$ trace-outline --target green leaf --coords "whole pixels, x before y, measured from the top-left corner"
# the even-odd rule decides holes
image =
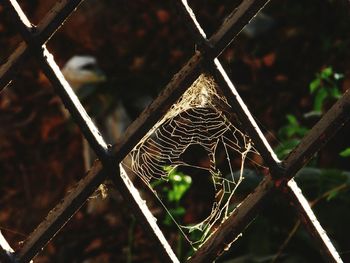
[[[330,93],[330,94],[333,98],[338,99],[342,96],[341,92],[340,92],[338,87],[333,87],[329,89]]]
[[[328,96],[328,93],[326,89],[324,88],[320,89],[319,89],[315,97],[314,104],[314,110],[317,111],[322,112],[322,110],[323,104],[325,100]]]
[[[304,137],[309,130],[310,129],[302,126],[299,126],[296,132],[297,135],[301,137]]]
[[[164,188],[164,193],[166,193],[167,201],[172,202],[178,204],[191,185],[192,181],[191,177],[183,173],[176,170],[176,167],[168,166],[163,167],[163,168],[168,174],[168,178],[170,186],[170,190],[169,188]]]
[[[275,150],[276,153],[279,158],[283,158],[285,157],[299,144],[300,140],[298,139],[293,139],[285,141],[284,142],[276,147]]]
[[[343,151],[338,154],[342,157],[349,157],[350,155],[350,147],[343,150]]]
[[[321,80],[318,78],[315,79],[310,83],[309,88],[311,94],[313,93],[319,88],[321,84]]]
[[[324,79],[328,79],[333,74],[333,70],[332,67],[328,67],[324,69],[321,71],[321,78]]]
[[[297,116],[295,116],[291,114],[287,114],[286,117],[290,125],[291,124],[298,125],[298,121],[296,117]]]
[[[329,201],[335,198],[339,193],[339,191],[333,191],[330,193],[329,194],[326,199],[328,201]]]
[[[174,188],[168,192],[168,200],[172,202],[179,202],[188,189],[189,189],[190,185],[188,184],[176,184],[172,187]]]
[[[295,115],[289,114],[285,116],[287,117],[286,118],[288,122],[288,124],[280,128],[278,132],[280,138],[283,142],[283,144],[285,140],[288,140],[294,137],[298,137],[303,136],[307,133],[309,129],[299,124],[299,122]]]

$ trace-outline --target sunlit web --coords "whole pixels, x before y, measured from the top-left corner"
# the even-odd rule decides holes
[[[243,179],[243,170],[247,154],[258,154],[249,137],[238,128],[239,123],[236,117],[232,114],[232,110],[224,97],[219,94],[215,83],[212,77],[206,74],[202,74],[173,106],[168,112],[148,133],[135,147],[129,155],[131,161],[129,167],[155,194],[159,198],[157,191],[152,187],[155,181],[163,180],[167,182],[169,175],[169,170],[164,167],[175,169],[182,167],[187,167],[199,169],[209,172],[215,191],[215,199],[212,205],[210,214],[202,221],[193,225],[185,225],[175,222],[185,237],[194,247],[205,241],[215,226],[225,220],[230,212],[229,204],[237,188]],[[187,150],[194,145],[200,145],[207,154],[207,163],[193,162],[184,156]],[[219,144],[225,156],[225,161],[228,168],[226,172],[218,167],[216,155]],[[231,158],[233,151],[239,158],[239,167],[234,168]],[[190,234],[194,230],[199,231],[201,236],[194,241]],[[162,201],[163,206],[168,210]],[[191,154],[196,155],[196,151]]]

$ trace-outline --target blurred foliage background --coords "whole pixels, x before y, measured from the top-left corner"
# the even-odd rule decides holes
[[[219,58],[269,141],[280,157],[284,157],[345,91],[350,88],[350,4],[348,0],[295,1],[271,1],[264,10],[263,29],[257,33],[246,31],[240,34]],[[19,248],[22,242],[49,211],[84,174],[81,133],[62,111],[59,98],[54,95],[52,88],[33,58],[29,58],[20,66],[16,79],[0,96],[0,228],[14,248]],[[143,108],[140,98],[154,98],[195,51],[195,45],[185,27],[178,19],[169,1],[86,0],[49,42],[48,47],[61,67],[74,55],[90,55],[95,57],[107,78],[93,94],[93,98],[104,103],[116,101],[125,107],[131,119],[135,119]],[[117,193],[109,190],[113,198],[101,198],[98,191],[95,198],[91,198],[37,258],[34,262],[159,262],[150,242]],[[345,262],[350,261],[350,192],[350,149],[349,125],[345,124],[343,128],[314,158],[310,164],[299,172],[296,178],[318,217]],[[292,207],[281,196],[275,196],[225,255],[217,261],[227,263],[250,262],[323,262],[321,257],[310,237],[299,223]],[[225,17],[240,1],[191,0],[189,2],[209,37],[218,27]],[[5,7],[0,4],[0,59],[5,61],[21,39]],[[54,0],[21,0],[20,3],[33,23],[38,23],[55,2]],[[179,248],[179,236],[175,227],[165,220],[161,226],[172,245]],[[91,113],[97,106],[91,100],[85,100],[85,105]],[[241,190],[242,199],[252,190],[256,183]],[[175,249],[183,260],[189,252],[185,248]],[[175,194],[180,201],[186,193]],[[187,207],[192,208],[198,204],[194,202]],[[207,201],[205,196],[196,198]],[[185,216],[181,211],[178,216]]]

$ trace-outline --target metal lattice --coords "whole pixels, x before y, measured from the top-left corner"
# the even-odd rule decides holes
[[[14,70],[29,54],[33,54],[65,105],[99,159],[92,167],[88,173],[78,184],[48,215],[44,220],[27,239],[19,251],[11,252],[2,237],[0,256],[1,262],[29,262],[56,234],[102,182],[108,177],[114,181],[115,185],[130,206],[137,218],[143,225],[145,230],[157,245],[159,253],[165,262],[179,262],[150,212],[124,170],[119,170],[119,164],[135,145],[162,116],[200,74],[203,68],[212,73],[230,104],[237,114],[268,167],[265,178],[234,212],[197,251],[189,261],[194,262],[213,262],[257,214],[269,194],[274,190],[286,196],[297,210],[302,221],[317,244],[326,261],[331,262],[342,262],[339,255],[319,223],[308,203],[293,178],[298,170],[304,166],[311,158],[340,128],[350,117],[350,95],[347,91],[312,129],[286,159],[281,162],[277,158],[217,58],[242,29],[269,1],[265,0],[244,0],[228,17],[215,34],[208,39],[195,17],[186,0],[174,1],[183,21],[188,27],[198,46],[198,50],[181,70],[176,74],[163,91],[143,113],[129,127],[118,145],[111,147],[107,145],[62,74],[45,44],[73,11],[78,7],[82,0],[60,0],[37,26],[33,26],[15,0],[5,1],[24,39],[0,69],[0,91],[6,87],[13,77]]]

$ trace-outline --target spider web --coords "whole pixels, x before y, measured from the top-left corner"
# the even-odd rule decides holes
[[[207,74],[202,74],[172,107],[166,114],[146,135],[134,148],[129,155],[130,163],[122,163],[135,173],[152,191],[169,214],[185,238],[194,248],[205,241],[218,224],[227,218],[232,209],[230,205],[231,199],[244,178],[244,167],[248,154],[258,154],[249,137],[239,129],[241,125],[232,111],[230,106],[224,97],[219,94],[216,84],[211,76]],[[153,186],[155,182],[168,181],[170,172],[168,166],[173,170],[181,167],[198,169],[209,173],[215,192],[215,196],[208,216],[196,224],[184,225],[175,220]],[[200,162],[193,161],[189,158],[185,158],[186,152],[194,145],[199,145],[206,152],[206,158]],[[218,148],[221,148],[222,161],[226,164],[225,170],[218,163]],[[190,233],[194,231],[199,232],[194,239]],[[193,151],[190,155],[195,157],[197,153]]]

